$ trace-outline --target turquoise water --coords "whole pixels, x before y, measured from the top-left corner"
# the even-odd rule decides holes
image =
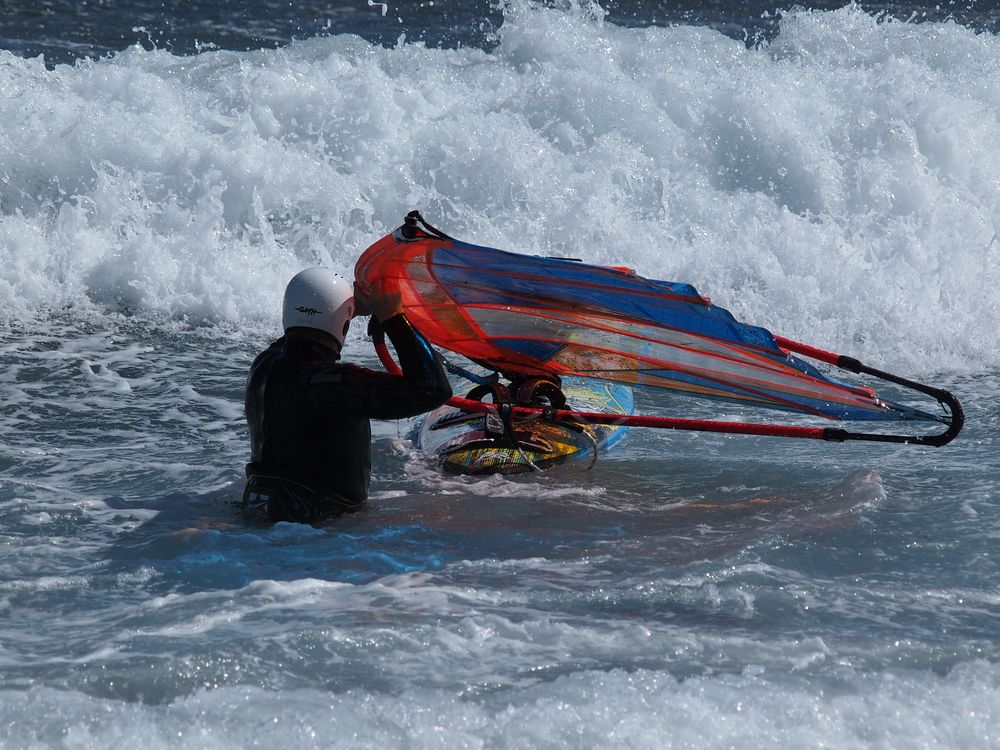
[[[386,47],[343,34],[302,40],[277,50],[172,52],[132,48],[102,60],[50,66],[0,51],[0,348],[5,366],[0,373],[0,747],[105,747],[137,741],[157,747],[995,747],[999,741],[998,454],[997,230],[1000,225],[998,39],[954,23],[883,23],[858,8],[787,15],[773,41],[755,49],[706,26],[624,28],[591,12],[511,6],[493,48],[436,49],[408,42]],[[372,508],[324,527],[251,525],[236,513],[248,448],[241,394],[250,358],[277,333],[280,292],[294,270],[319,261],[342,270],[413,207],[450,234],[481,244],[631,266],[644,275],[687,281],[747,322],[954,390],[967,409],[967,431],[946,449],[849,445],[634,430],[589,472],[478,480],[444,476],[408,442],[412,423],[376,424]],[[743,419],[740,410],[638,393],[639,412]],[[358,335],[348,346],[349,358],[376,367],[371,346]]]

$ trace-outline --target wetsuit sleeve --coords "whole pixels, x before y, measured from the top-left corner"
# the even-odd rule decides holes
[[[394,375],[349,365],[337,365],[333,368],[314,371],[303,385],[311,409],[318,418],[361,417],[380,419],[400,419],[418,415],[434,409],[451,397],[452,392],[439,357],[424,338],[410,324],[401,313],[384,322],[384,328],[395,348],[403,375]]]
[[[424,413],[442,404],[453,394],[439,356],[421,334],[415,330],[403,314],[399,314],[382,323],[382,327],[394,346],[402,373],[402,377],[374,373],[373,390],[370,416],[374,418],[393,419],[414,416]]]

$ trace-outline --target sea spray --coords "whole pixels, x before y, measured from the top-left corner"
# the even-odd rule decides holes
[[[569,254],[596,262],[626,264],[649,276],[689,281],[742,318],[821,345],[905,368],[996,367],[997,262],[1000,192],[992,176],[1000,169],[1000,94],[985,82],[996,79],[1000,41],[954,24],[882,22],[857,8],[785,14],[776,40],[751,48],[708,29],[689,27],[624,29],[582,10],[563,12],[514,3],[492,51],[429,49],[416,43],[383,48],[351,36],[310,39],[274,51],[209,52],[187,57],[135,47],[105,59],[54,67],[0,52],[0,246],[6,259],[0,281],[7,316],[63,307],[117,309],[205,321],[257,321],[273,318],[283,281],[302,265],[325,263],[348,273],[358,253],[415,207],[455,236],[519,251]]]

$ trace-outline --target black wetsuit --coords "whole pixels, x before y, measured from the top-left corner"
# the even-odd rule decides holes
[[[249,512],[265,512],[271,521],[315,522],[331,514],[354,510],[366,503],[370,475],[370,418],[396,419],[414,416],[435,408],[451,396],[451,389],[438,356],[401,313],[382,323],[395,348],[403,376],[399,376],[338,362],[339,354],[317,342],[294,335],[294,330],[274,343],[253,361],[246,388],[245,407],[251,438],[251,461],[246,468],[248,482],[243,501]]]

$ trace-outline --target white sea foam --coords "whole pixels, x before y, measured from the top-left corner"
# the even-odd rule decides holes
[[[789,679],[761,670],[677,680],[660,671],[582,671],[518,693],[513,700],[456,696],[448,691],[421,688],[383,694],[354,691],[332,694],[314,690],[285,690],[279,695],[253,686],[201,690],[162,706],[128,703],[46,688],[4,692],[0,718],[8,728],[7,746],[98,748],[122,745],[142,736],[144,746],[152,749],[196,746],[211,749],[264,745],[275,748],[494,747],[726,748],[787,747],[872,748],[990,748],[998,743],[997,666],[981,662],[960,666],[944,676],[902,670],[878,675],[858,674],[852,689],[815,692]]]
[[[348,272],[359,252],[416,206],[453,235],[510,249],[564,254],[633,266],[645,275],[690,281],[742,318],[817,344],[908,367],[989,369],[998,365],[1000,173],[1000,40],[953,24],[881,22],[854,6],[827,13],[787,13],[777,39],[754,50],[711,30],[689,27],[623,29],[582,10],[567,12],[510,3],[495,51],[429,49],[413,43],[383,49],[351,36],[310,39],[276,51],[206,52],[189,58],[135,47],[106,59],[47,68],[0,51],[0,297],[7,319],[30,321],[64,305],[97,314],[123,306],[144,316],[172,316],[229,325],[271,325],[285,279],[305,264],[324,263]],[[99,368],[94,375],[112,389],[128,386]]]

